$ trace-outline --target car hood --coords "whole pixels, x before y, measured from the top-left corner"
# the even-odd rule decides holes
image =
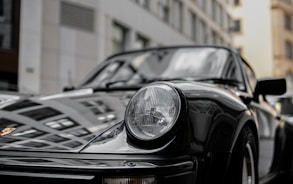
[[[69,92],[61,93],[56,95],[39,97],[9,96],[3,96],[7,98],[0,103],[0,150],[16,150],[39,151],[67,151],[76,152],[80,151],[82,147],[86,145],[96,136],[123,120],[125,108],[130,98],[136,91],[95,92],[91,89],[82,89]]]
[[[128,143],[126,130],[123,122],[126,105],[137,90],[125,90],[101,91],[95,92],[91,89],[82,89],[50,96],[23,98],[8,101],[0,106],[0,150],[6,151],[13,150],[39,151],[48,152],[67,152],[96,153],[107,154],[111,153],[124,154],[135,154],[139,153],[146,154],[158,152],[164,150],[168,150],[168,145],[172,144],[172,140],[168,143],[159,148],[153,149],[144,149]],[[246,108],[232,91],[227,89],[215,87],[215,85],[208,85],[201,83],[179,82],[168,83],[182,90],[187,99],[202,98],[212,98],[232,108],[242,111]]]

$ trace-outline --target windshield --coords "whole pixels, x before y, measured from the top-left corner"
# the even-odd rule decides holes
[[[148,82],[157,80],[180,79],[206,80],[217,79],[222,79],[241,82],[242,81],[239,69],[230,51],[222,48],[204,47],[187,47],[185,48],[178,48],[156,49],[133,52],[123,54],[112,57],[103,63],[104,65],[93,74],[88,79],[83,85],[83,87],[104,87],[110,84],[120,85],[129,85],[142,84]]]

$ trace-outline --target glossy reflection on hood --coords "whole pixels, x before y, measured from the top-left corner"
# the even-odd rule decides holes
[[[0,136],[0,149],[13,150],[46,151],[71,151],[78,152],[82,147],[86,145],[95,137],[105,131],[105,130],[123,120],[125,108],[133,92],[124,92],[113,92],[111,93],[101,92],[90,94],[82,93],[67,97],[63,96],[59,96],[55,98],[37,98],[21,99],[0,109],[0,132],[13,129],[13,132]]]

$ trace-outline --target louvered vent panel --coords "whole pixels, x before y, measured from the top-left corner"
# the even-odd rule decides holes
[[[70,4],[71,3],[62,2],[61,5],[61,24],[67,26],[78,29],[80,29],[93,32],[94,30],[94,10],[76,5]]]

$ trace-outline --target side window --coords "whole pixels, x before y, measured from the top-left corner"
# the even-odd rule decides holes
[[[254,72],[250,66],[245,62],[243,62],[243,67],[244,65],[245,72],[247,75],[248,81],[251,89],[253,90],[255,88],[257,81],[257,79]]]

